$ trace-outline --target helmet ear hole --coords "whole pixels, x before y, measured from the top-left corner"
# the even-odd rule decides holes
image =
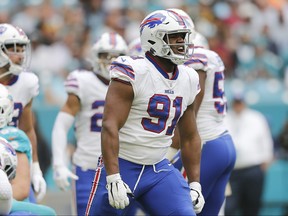
[[[152,45],[153,45],[157,42],[151,41],[153,40],[148,40],[148,42]]]

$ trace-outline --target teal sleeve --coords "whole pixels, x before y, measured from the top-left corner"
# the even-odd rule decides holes
[[[50,216],[55,216],[57,215],[55,211],[55,210],[50,207],[38,204],[22,201],[18,201],[14,199],[12,203],[12,208],[9,215],[18,215],[18,213],[22,215],[25,211],[25,215],[32,215],[45,216],[49,215]]]
[[[0,136],[6,139],[12,146],[16,151],[17,152],[25,153],[27,156],[30,163],[32,162],[32,149],[30,141],[28,137],[25,133],[25,132],[17,128],[9,126],[8,126],[0,130]]]

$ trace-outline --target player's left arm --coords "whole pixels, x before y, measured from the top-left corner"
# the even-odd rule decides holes
[[[195,103],[189,105],[181,118],[178,123],[178,128],[179,132],[180,142],[181,155],[184,167],[186,171],[188,180],[189,183],[194,181],[199,182],[200,178],[200,170],[201,148],[201,140],[197,129],[195,111]]]
[[[195,213],[197,214],[201,212],[204,206],[205,202],[204,198],[202,194],[202,190],[200,182],[200,170],[201,148],[201,140],[197,129],[196,122],[195,107],[194,103],[188,106],[182,117],[179,121],[178,126],[180,139],[181,155],[182,160],[187,176],[190,189],[190,194]]]

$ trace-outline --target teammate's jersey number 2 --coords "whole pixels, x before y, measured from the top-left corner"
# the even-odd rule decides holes
[[[172,135],[179,118],[181,114],[182,108],[182,97],[176,97],[172,102],[170,99],[167,95],[161,95],[155,94],[150,98],[148,106],[147,111],[150,117],[158,119],[156,120],[158,121],[153,120],[150,118],[142,118],[142,122],[141,122],[144,129],[155,133],[160,133],[164,130],[166,129],[166,135]],[[171,125],[166,128],[167,121],[169,117],[170,114],[174,115]],[[175,110],[174,114],[170,112],[171,108],[171,103]]]
[[[98,112],[94,114],[91,118],[91,122],[90,127],[91,131],[97,132],[101,132],[101,127],[103,116],[103,111],[102,107],[104,107],[105,101],[103,100],[97,100],[99,101],[95,101],[92,105],[92,110],[101,108],[102,112]]]
[[[14,109],[12,121],[8,124],[11,126],[18,127],[19,119],[23,111],[23,107],[22,103],[14,102]]]

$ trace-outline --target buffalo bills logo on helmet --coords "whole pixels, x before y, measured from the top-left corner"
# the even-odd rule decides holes
[[[164,17],[164,15],[160,13],[155,13],[157,14],[154,14],[149,17],[142,22],[140,26],[140,34],[142,34],[142,32],[145,26],[147,26],[151,29],[158,25],[163,23],[165,21],[166,17],[165,15]]]
[[[7,29],[8,28],[4,26],[0,26],[0,35],[4,33]]]

